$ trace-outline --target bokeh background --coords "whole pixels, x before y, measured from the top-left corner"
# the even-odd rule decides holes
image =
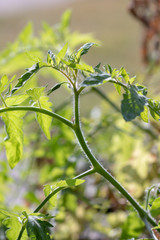
[[[0,49],[6,47],[8,42],[12,42],[29,21],[33,22],[35,28],[37,32],[40,30],[42,22],[47,22],[51,25],[53,25],[59,21],[62,14],[68,8],[72,10],[71,30],[86,33],[92,33],[101,43],[100,47],[92,49],[92,52],[88,54],[87,61],[92,64],[96,64],[100,61],[104,63],[108,63],[117,68],[124,66],[132,74],[143,69],[143,64],[142,66],[139,53],[141,38],[141,33],[142,29],[129,13],[128,8],[129,1],[127,0],[85,0],[31,0],[8,0],[4,1],[0,1],[0,33],[1,37],[0,42]]]

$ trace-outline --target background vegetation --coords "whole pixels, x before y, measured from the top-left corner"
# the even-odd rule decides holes
[[[109,63],[114,67],[125,66],[131,73],[135,73],[140,68],[137,59],[140,59],[137,46],[133,47],[135,33],[139,31],[136,25],[133,32],[128,33],[133,23],[131,19],[131,25],[125,25],[126,1],[110,3],[103,0],[98,6],[94,0],[91,5],[89,1],[85,2],[81,1],[72,4],[73,14],[71,26],[72,32],[69,26],[69,10],[63,17],[60,23],[51,28],[46,22],[40,29],[40,20],[36,16],[36,34],[30,23],[6,49],[1,52],[0,61],[0,74],[6,74],[10,77],[17,73],[18,78],[25,68],[30,67],[35,61],[35,54],[44,59],[49,48],[57,53],[66,42],[70,42],[70,51],[86,42],[93,41],[99,43],[99,39],[103,44],[103,48],[94,48],[84,60],[94,65],[101,61]],[[149,200],[151,204],[159,195],[159,143],[158,139],[159,131],[159,126],[154,120],[143,124],[138,120],[134,123],[125,123],[119,111],[119,97],[113,93],[111,86],[107,84],[107,88],[103,89],[105,96],[93,90],[85,94],[82,98],[82,122],[84,130],[87,135],[87,141],[104,166],[120,181],[137,200],[144,204],[145,190],[154,184]],[[46,139],[36,123],[33,115],[29,114],[25,118],[24,152],[20,163],[12,171],[8,165],[4,150],[4,138],[6,134],[3,130],[3,125],[1,121],[1,147],[0,202],[1,208],[15,212],[32,211],[44,197],[43,192],[43,186],[49,183],[55,184],[61,179],[70,178],[88,168],[89,164],[77,146],[74,136],[67,127],[54,120],[50,140]],[[49,212],[56,217],[51,221],[54,226],[53,239],[65,240],[74,239],[96,239],[128,239],[149,236],[137,214],[127,203],[125,199],[109,184],[97,175],[86,177],[86,184],[76,188],[63,190],[57,201],[52,202],[43,209],[44,214]],[[60,89],[52,95],[53,107],[55,111],[70,119],[72,118],[72,111],[67,94],[68,88]],[[27,84],[25,89],[47,84],[51,86],[57,81],[63,81],[62,77],[54,72],[43,70]],[[150,88],[150,95],[157,99],[154,82],[151,87],[150,81],[156,82],[158,78],[158,67],[151,75],[146,72],[137,76],[140,83],[145,79]],[[8,220],[1,225],[0,240],[6,239],[4,231],[16,224]],[[58,9],[59,14],[49,13],[45,19],[52,22],[64,10],[65,6]],[[27,16],[24,22],[19,21],[20,17],[16,17],[20,28],[28,18],[32,20],[32,16]],[[152,213],[157,219],[159,213],[156,206],[156,210],[152,209]],[[12,240],[16,237],[8,231],[7,239]],[[1,30],[8,23],[3,20]],[[86,34],[74,33],[77,29]],[[11,36],[8,30],[8,37],[4,34],[8,41]],[[86,32],[95,32],[94,37]],[[1,214],[2,222],[5,214]],[[0,43],[4,46],[5,39]],[[104,17],[97,19],[97,15]],[[91,99],[92,105],[87,103]],[[94,31],[97,24],[98,30]],[[108,13],[102,14],[102,10]],[[82,26],[77,25],[81,21]],[[114,29],[118,23],[119,27]],[[108,21],[112,17],[113,21]],[[105,25],[109,23],[109,28]],[[110,11],[111,7],[115,10]]]

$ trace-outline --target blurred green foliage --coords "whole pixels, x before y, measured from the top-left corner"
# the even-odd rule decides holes
[[[3,123],[0,122],[1,126],[0,135],[1,142],[0,179],[0,208],[17,212],[25,211],[30,212],[44,199],[43,186],[53,186],[62,179],[71,178],[85,170],[90,166],[77,145],[72,131],[60,122],[54,119],[52,123],[45,119],[41,119],[38,121],[44,121],[51,126],[51,136],[49,136],[48,130],[44,129],[45,135],[41,131],[35,122],[33,114],[26,114],[25,118],[24,135],[24,153],[19,153],[22,160],[13,171],[8,167],[4,150],[4,144],[3,140],[5,136],[3,129]],[[158,133],[158,129],[152,127],[152,123],[144,123],[140,129],[137,124],[129,123],[125,123],[121,115],[110,103],[120,102],[116,96],[112,102],[112,93],[108,92],[111,102],[107,101],[102,98],[100,104],[91,110],[87,119],[83,116],[82,121],[83,127],[89,144],[98,158],[103,164],[128,190],[138,200],[144,203],[144,195],[145,189],[158,182],[159,176],[159,165],[158,154],[159,150]],[[59,240],[74,240],[83,239],[87,240],[128,239],[141,237],[143,238],[148,237],[148,232],[144,229],[144,225],[134,210],[129,207],[127,203],[122,197],[110,184],[106,184],[97,174],[86,178],[86,184],[75,188],[65,189],[58,195],[54,207],[49,203],[43,209],[43,214],[56,215],[51,221],[55,227],[51,229],[52,239]],[[89,34],[71,33],[69,27],[70,17],[71,11],[66,11],[62,17],[61,22],[52,28],[45,22],[38,38],[34,35],[32,23],[29,23],[14,43],[9,44],[7,48],[0,53],[0,74],[5,73],[11,77],[17,72],[18,77],[24,67],[33,65],[34,62],[45,57],[48,49],[56,53],[69,41],[69,51],[71,52],[82,43],[89,42],[98,42]],[[65,80],[60,74],[54,71],[48,71],[48,74],[44,70],[30,80],[23,86],[23,90],[40,86],[41,85],[40,78],[46,83],[45,78],[49,79],[52,78],[61,82]],[[159,189],[156,184],[148,196],[148,205],[151,205],[151,213],[159,219]],[[5,239],[4,235],[4,231],[9,228],[7,232],[7,238],[10,240],[15,239],[15,235],[9,236],[10,230],[14,226],[19,227],[14,221],[14,217],[4,221],[3,220],[6,216],[5,212],[0,211],[1,226],[0,239]],[[57,112],[68,119],[72,119],[72,113],[68,99],[64,98],[61,104],[53,105],[53,109],[57,107]],[[29,91],[30,101],[36,98],[37,101],[40,100],[41,94]],[[19,119],[19,123],[17,127],[21,126],[20,117],[17,113],[14,117]],[[153,136],[147,132],[148,129],[154,132]],[[25,232],[22,239],[28,239]],[[7,122],[7,116],[3,116],[3,120]],[[28,215],[31,221],[37,216],[32,217]],[[13,118],[13,126],[10,128],[16,128]],[[63,91],[68,91],[66,86]],[[84,64],[85,70],[88,65]],[[48,239],[45,235],[43,239]]]

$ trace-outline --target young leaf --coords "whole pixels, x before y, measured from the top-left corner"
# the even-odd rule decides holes
[[[80,49],[78,49],[76,56],[77,61],[79,64],[79,61],[82,55],[87,54],[90,48],[94,45],[96,44],[94,43],[88,43],[84,44]]]
[[[22,225],[19,220],[21,218],[14,216],[10,216],[12,217],[5,218],[2,223],[6,226],[7,230],[6,232],[6,236],[8,240],[13,240],[17,239],[21,230],[22,226]],[[22,235],[21,240],[28,240],[28,238],[26,230],[25,230]]]
[[[11,92],[12,94],[16,91],[20,89],[26,82],[28,80],[32,77],[32,75],[39,71],[40,69],[46,66],[49,66],[44,63],[40,62],[35,64],[32,66],[33,67],[27,69],[27,72],[24,73],[18,80],[18,81],[17,85],[13,88]]]
[[[91,76],[87,78],[82,82],[81,86],[86,87],[91,87],[101,85],[105,82],[109,80],[111,80],[111,75],[106,73],[94,73],[89,75]]]
[[[57,64],[56,63],[56,57],[51,50],[48,50],[47,63],[53,65]]]
[[[26,114],[25,111],[20,111],[16,112],[7,112],[2,114],[2,118],[5,124],[6,128],[7,136],[5,140],[5,145],[7,158],[9,163],[10,167],[13,168],[15,167],[22,157],[23,151],[23,129],[22,131],[23,122],[22,117]]]
[[[0,81],[0,95],[5,89],[6,91],[7,86],[8,88],[9,81],[7,76],[5,75],[3,75]]]
[[[68,48],[68,44],[67,42],[57,55],[58,60],[57,64],[59,64],[61,57],[63,59],[65,56]]]
[[[48,240],[52,239],[50,237],[49,228],[53,227],[54,226],[49,223],[49,222],[42,220],[41,219],[39,216],[29,215],[28,218],[28,220],[26,225],[27,233],[31,240]]]
[[[126,68],[121,68],[120,73],[122,77],[123,77],[127,84],[129,81],[129,76],[125,69]]]
[[[145,111],[144,110],[144,107],[147,103],[147,98],[145,96],[138,93],[136,87],[131,85],[129,87],[123,95],[123,99],[121,103],[121,111],[123,116],[126,121],[130,121],[137,117],[138,116],[140,116],[141,112]]]
[[[64,83],[68,83],[66,82],[61,82],[63,83],[58,83],[50,89],[48,90],[47,94],[48,96],[54,91],[60,88],[62,84],[63,86]]]

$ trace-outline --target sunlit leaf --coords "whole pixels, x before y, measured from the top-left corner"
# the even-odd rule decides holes
[[[64,45],[64,46],[57,55],[56,57],[58,58],[57,61],[58,61],[57,64],[59,64],[59,63],[62,57],[62,60],[65,56],[68,48],[68,43]]]
[[[7,76],[5,75],[3,75],[0,81],[0,94],[8,87],[9,81]]]
[[[88,43],[84,44],[80,49],[78,49],[76,56],[77,61],[79,62],[80,59],[82,55],[87,54],[90,48],[94,45],[96,44],[94,43]]]
[[[8,240],[16,240],[18,237],[22,227],[22,225],[19,220],[19,217],[13,216],[6,218],[3,220],[3,225],[5,225],[7,227],[6,236]],[[21,236],[21,240],[28,240],[28,238],[26,230],[23,233],[22,238]]]
[[[13,94],[13,93],[21,88],[26,82],[26,81],[30,79],[33,75],[34,74],[40,70],[42,68],[46,66],[47,66],[47,64],[40,62],[41,63],[37,63],[32,66],[32,67],[27,69],[27,73],[26,71],[18,80],[18,84],[15,84],[17,85],[13,88],[11,93]]]
[[[22,117],[27,113],[24,111],[19,111],[17,112],[7,112],[2,114],[2,118],[5,124],[6,128],[7,136],[5,139],[5,143],[6,153],[9,164],[11,168],[14,168],[20,160],[22,158],[23,150],[23,131],[22,126],[23,128],[23,122]]]
[[[5,101],[8,106],[12,106],[19,105],[25,101],[29,96],[26,94],[22,94],[18,95],[13,95],[5,99]]]
[[[149,114],[148,107],[146,106],[144,106],[144,110],[145,111],[141,112],[140,116],[143,121],[147,123],[148,123],[149,119]]]
[[[34,106],[45,109],[51,111],[51,109],[52,103],[48,101],[49,99],[48,97],[44,96],[44,87],[38,87],[36,88],[30,89],[26,91],[29,96],[31,97],[34,102]],[[51,117],[41,113],[36,112],[37,120],[40,126],[48,139],[50,139],[50,128],[52,120],[52,118]]]

